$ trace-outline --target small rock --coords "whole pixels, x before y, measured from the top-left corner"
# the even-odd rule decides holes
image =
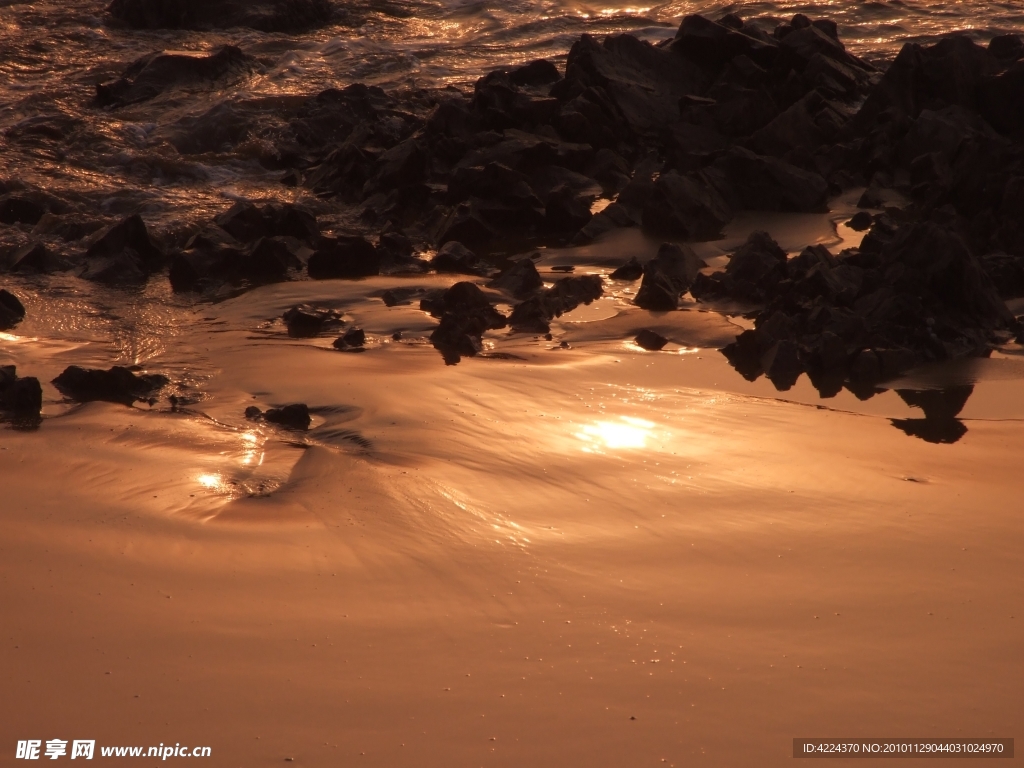
[[[105,401],[130,405],[139,400],[149,400],[161,389],[169,383],[168,377],[157,374],[148,374],[137,375],[124,366],[114,366],[108,370],[94,369],[84,369],[78,366],[69,366],[53,382],[59,391],[67,397],[80,402]]]
[[[668,339],[655,332],[648,329],[643,329],[637,335],[633,342],[642,348],[649,351],[659,351],[668,343]]]
[[[308,406],[304,404],[291,404],[278,409],[270,409],[263,413],[263,420],[289,429],[302,430],[308,430],[311,422]]]

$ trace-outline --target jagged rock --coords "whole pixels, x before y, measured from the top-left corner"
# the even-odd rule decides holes
[[[162,267],[165,259],[165,253],[151,238],[141,217],[136,214],[126,218],[102,231],[86,252],[86,268],[81,276],[88,280],[111,284],[128,284],[145,282],[151,272]]]
[[[53,382],[59,391],[70,399],[81,402],[96,401],[105,401],[130,405],[139,400],[155,402],[154,395],[169,383],[168,377],[158,374],[137,374],[128,368],[120,366],[114,366],[108,370],[94,369],[86,369],[76,366],[68,366]]]
[[[693,240],[712,240],[720,236],[722,228],[732,218],[732,212],[716,188],[700,177],[693,178],[671,172],[660,175],[654,183],[651,194],[643,207],[642,222],[645,231],[656,236]]]
[[[243,252],[232,267],[241,278],[253,284],[259,285],[277,282],[287,279],[290,270],[300,268],[301,262],[294,252],[287,238],[277,237],[260,238],[247,253]]]
[[[287,327],[289,336],[299,338],[307,338],[314,337],[327,330],[343,324],[340,314],[334,310],[319,308],[306,304],[300,304],[291,308],[284,313],[282,318]]]
[[[430,337],[433,346],[441,352],[447,364],[457,364],[463,356],[472,356],[478,353],[482,347],[482,334],[488,330],[504,328],[507,324],[507,318],[492,307],[487,297],[476,284],[460,281],[436,298],[424,299],[421,303],[421,309],[429,312],[435,317],[439,317],[441,321]]]
[[[787,255],[769,235],[762,231],[755,231],[748,237],[747,241],[734,252],[724,272],[717,272],[710,276],[696,275],[690,290],[695,299],[702,300],[724,296],[751,301],[762,301],[769,296],[776,285],[787,276]]]
[[[739,56],[744,56],[765,68],[770,68],[778,55],[778,45],[773,41],[764,39],[744,26],[740,19],[732,17],[741,23],[739,28],[715,22],[698,15],[684,16],[671,47],[702,67],[716,69]]]
[[[973,385],[962,385],[939,390],[917,390],[901,389],[895,390],[901,399],[910,406],[920,408],[925,414],[925,419],[893,419],[890,423],[908,435],[920,438],[928,442],[940,444],[950,444],[956,442],[968,431],[963,422],[956,418],[962,410],[973,391]]]
[[[0,223],[9,225],[19,223],[34,225],[38,223],[46,211],[44,206],[28,198],[15,195],[4,195],[0,200]]]
[[[687,291],[701,268],[707,265],[693,251],[689,246],[665,243],[661,245],[656,256],[645,264],[643,270],[643,280],[633,303],[645,309],[660,311],[669,311],[677,309],[680,296]]]
[[[510,80],[515,84],[521,86],[535,86],[551,84],[561,79],[561,74],[553,63],[545,59],[539,59],[512,70],[509,74]]]
[[[293,237],[312,245],[317,244],[320,238],[320,231],[314,214],[302,206],[289,203],[277,204],[268,204],[260,208],[248,202],[237,202],[227,211],[215,217],[215,223],[239,241],[245,243],[250,243],[265,237],[286,236]]]
[[[16,373],[16,367],[12,365],[0,366],[0,411],[6,411],[18,417],[36,416],[40,414],[42,406],[42,389],[37,377],[18,377]]]
[[[339,237],[327,242],[309,258],[307,269],[310,277],[317,279],[345,278],[350,279],[375,275],[380,273],[380,257],[375,247],[364,238],[353,235],[353,237]]]
[[[634,339],[634,343],[646,350],[651,351],[659,351],[668,343],[668,339],[655,332],[648,329],[642,329]]]
[[[202,82],[219,80],[231,76],[238,76],[262,69],[257,61],[234,46],[224,46],[215,53],[207,56],[160,52],[147,55],[132,63],[118,80],[97,85],[96,102],[102,106],[121,106],[151,99],[171,88],[186,85],[192,87]]]
[[[365,333],[362,329],[356,328],[350,328],[340,337],[336,339],[333,343],[334,348],[343,351],[362,351],[364,347],[366,339]]]
[[[331,20],[334,10],[330,0],[159,0],[113,0],[107,10],[113,20],[130,27],[142,29],[222,29],[234,27],[248,27],[267,32],[293,32],[324,25]]]
[[[830,186],[819,174],[803,170],[777,158],[760,156],[742,147],[733,147],[713,163],[708,170],[708,178],[716,187],[721,197],[734,209],[769,211],[816,212],[825,211]]]
[[[610,279],[629,281],[635,281],[645,274],[643,266],[634,255],[626,264],[619,267],[610,274]]]
[[[493,273],[494,267],[487,261],[481,258],[457,241],[452,240],[445,243],[430,262],[431,268],[437,272],[485,276]]]
[[[524,258],[515,262],[489,283],[488,287],[503,291],[518,299],[523,299],[542,288],[543,281],[532,259]]]
[[[554,319],[582,304],[588,304],[603,295],[603,283],[599,275],[576,276],[559,279],[552,287],[539,292],[514,307],[508,322],[514,331],[522,332],[547,333],[550,329],[550,322]]]
[[[0,289],[0,329],[6,330],[12,328],[24,319],[26,312],[24,306],[16,296],[5,289]]]
[[[12,253],[10,271],[17,273],[25,273],[48,274],[66,269],[66,264],[41,243],[30,243]]]

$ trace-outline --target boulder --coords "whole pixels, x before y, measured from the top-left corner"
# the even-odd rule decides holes
[[[491,263],[481,258],[457,241],[451,240],[444,244],[430,262],[431,268],[437,272],[484,276],[491,275],[495,270]]]
[[[642,221],[644,231],[656,236],[692,240],[712,240],[720,237],[722,229],[732,216],[732,211],[716,187],[709,183],[701,176],[684,176],[674,172],[661,174],[654,183],[649,197],[643,206]]]

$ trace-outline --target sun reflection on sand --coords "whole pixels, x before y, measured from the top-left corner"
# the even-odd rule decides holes
[[[599,452],[603,449],[618,450],[645,448],[656,424],[650,421],[638,418],[623,416],[617,421],[597,421],[583,426],[575,436],[585,443],[583,452]]]
[[[197,482],[205,488],[213,490],[221,488],[224,484],[223,478],[219,474],[205,473],[196,477]]]

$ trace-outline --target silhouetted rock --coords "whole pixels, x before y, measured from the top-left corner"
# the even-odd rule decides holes
[[[85,279],[108,284],[129,284],[145,282],[151,272],[162,267],[165,260],[165,252],[152,240],[141,217],[136,213],[101,231],[86,252],[86,267],[81,276]]]
[[[283,319],[287,327],[289,336],[299,338],[309,338],[314,337],[331,328],[335,328],[343,324],[340,314],[334,310],[319,308],[306,304],[300,304],[289,309],[283,315]]]
[[[158,374],[137,374],[128,368],[120,366],[115,366],[108,370],[94,369],[86,369],[76,366],[68,366],[53,382],[59,391],[70,399],[81,402],[96,401],[105,401],[130,405],[139,400],[152,401],[157,392],[169,383],[168,377]]]
[[[340,337],[336,339],[333,343],[334,348],[343,351],[361,351],[364,347],[366,339],[365,333],[362,329],[356,328],[350,328]]]
[[[732,217],[732,211],[717,189],[701,177],[682,176],[674,172],[668,172],[658,177],[643,208],[642,220],[644,230],[656,236],[693,240],[712,240],[719,237],[724,226]]]
[[[648,351],[659,351],[668,343],[668,339],[655,332],[648,329],[643,329],[637,335],[634,340],[635,344]]]
[[[643,280],[633,303],[645,309],[661,311],[677,310],[680,296],[687,291],[701,268],[707,265],[693,251],[689,246],[665,243],[661,245],[656,256],[645,264],[643,270]]]
[[[897,393],[908,405],[922,409],[925,415],[925,419],[893,419],[890,423],[908,435],[920,438],[930,443],[948,444],[956,442],[968,431],[963,422],[956,418],[962,410],[973,391],[973,385],[962,385],[939,390],[918,390],[898,389]]]
[[[39,203],[25,197],[14,195],[4,195],[0,200],[0,223],[8,225],[18,223],[34,225],[39,221],[46,212],[45,207]]]
[[[312,420],[310,416],[308,406],[301,404],[291,404],[278,408],[269,409],[261,414],[264,421],[290,429],[303,431],[308,430]],[[247,409],[247,415],[251,412]]]
[[[464,356],[473,356],[482,349],[482,334],[488,330],[504,328],[507,324],[507,318],[492,307],[486,295],[477,285],[467,282],[459,282],[437,297],[424,299],[420,307],[442,321],[429,337],[433,346],[441,352],[447,364],[456,364]]]
[[[16,296],[5,289],[0,289],[0,329],[6,330],[13,327],[22,321],[26,314],[24,306]]]
[[[292,237],[315,246],[320,241],[320,231],[314,214],[302,206],[289,203],[277,204],[272,203],[259,207],[247,202],[237,202],[227,211],[215,217],[214,222],[242,243],[250,243],[264,237],[285,236]]]
[[[543,281],[532,259],[524,258],[517,261],[505,270],[497,277],[488,283],[488,287],[503,291],[518,299],[523,299],[543,287]]]
[[[16,373],[16,367],[12,365],[0,366],[0,411],[6,411],[18,417],[36,416],[40,414],[42,406],[42,390],[38,379],[31,377],[18,377]]]
[[[30,243],[12,253],[10,271],[15,273],[48,274],[66,269],[67,265],[55,255],[44,245],[40,243]]]
[[[131,64],[118,80],[97,85],[97,102],[102,106],[121,106],[148,100],[173,87],[184,86],[194,87],[200,83],[220,80],[229,76],[237,76],[249,73],[261,68],[257,61],[234,46],[224,46],[215,53],[207,56],[160,52],[147,55]]]
[[[449,273],[485,276],[493,273],[494,267],[488,262],[481,258],[457,241],[447,241],[438,251],[434,258],[430,262],[431,268],[440,273]]]
[[[514,331],[540,333],[547,333],[550,329],[550,322],[554,319],[582,304],[588,304],[603,295],[603,283],[599,275],[576,276],[559,279],[552,287],[539,292],[530,298],[515,306],[508,322]]]
[[[625,264],[613,271],[610,275],[610,279],[629,281],[634,281],[638,279],[643,275],[644,271],[643,265],[634,256]]]
[[[340,237],[325,241],[321,247],[309,259],[307,266],[308,275],[315,279],[346,278],[351,279],[376,275],[380,273],[380,257],[375,247],[364,238],[356,236]]]

